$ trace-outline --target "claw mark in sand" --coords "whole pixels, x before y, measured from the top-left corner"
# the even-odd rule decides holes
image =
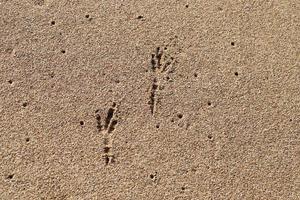
[[[171,57],[168,49],[171,49],[177,46],[177,37],[174,38],[171,38],[170,42],[163,47],[164,48],[158,47],[157,47],[155,51],[151,56],[150,66],[154,77],[152,83],[149,100],[148,103],[150,107],[151,114],[153,115],[155,114],[157,105],[159,100],[158,97],[159,91],[163,87],[163,83],[164,77],[168,77],[167,75],[173,72],[174,72],[174,67],[177,62],[172,55]],[[175,51],[175,55],[176,54],[181,51],[180,50]]]
[[[114,130],[115,130],[115,126],[116,126],[118,122],[116,114],[117,110],[117,107],[115,103],[113,103],[113,105],[108,109],[106,119],[105,117],[104,125],[102,125],[101,115],[100,114],[100,110],[97,110],[95,111],[96,115],[96,117],[95,115],[97,125],[96,125],[98,132],[104,135],[104,138],[103,157],[106,165],[110,164],[115,162],[115,157],[113,153],[112,152],[112,144],[111,135]]]
[[[157,101],[156,98],[156,92],[158,88],[157,82],[156,78],[154,78],[151,90],[151,93],[149,103],[152,116],[153,114],[154,116]]]

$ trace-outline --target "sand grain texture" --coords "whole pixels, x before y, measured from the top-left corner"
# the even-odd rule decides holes
[[[0,0],[0,199],[40,199],[163,200],[300,200],[300,53],[299,49],[300,23],[300,2],[296,0],[243,0],[239,1],[193,0],[186,1],[172,0],[135,1],[131,0],[72,1],[66,0]]]

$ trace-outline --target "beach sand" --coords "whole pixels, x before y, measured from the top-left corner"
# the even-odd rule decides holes
[[[49,199],[66,200],[86,200],[92,199],[109,200],[300,200],[300,41],[300,2],[296,0],[243,0],[239,1],[195,0],[139,0],[89,0],[85,1],[73,0],[0,0],[0,199],[43,200]]]

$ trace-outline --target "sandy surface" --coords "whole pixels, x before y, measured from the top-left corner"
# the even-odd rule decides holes
[[[296,0],[230,0],[226,1],[208,0],[93,0],[86,1],[52,0],[0,0],[0,200],[20,199],[24,200],[47,199],[152,200],[300,200],[300,194],[300,42],[300,2]]]

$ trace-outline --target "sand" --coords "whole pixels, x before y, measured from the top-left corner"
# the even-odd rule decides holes
[[[20,199],[24,200],[47,199],[147,200],[296,200],[300,199],[300,29],[300,2],[296,0],[230,0],[226,1],[208,0],[143,0],[139,1],[127,0],[75,1],[65,0],[0,0],[0,200]]]

